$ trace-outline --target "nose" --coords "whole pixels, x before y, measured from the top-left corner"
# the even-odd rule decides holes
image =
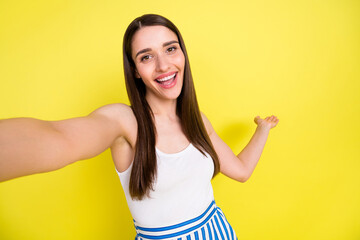
[[[165,72],[169,69],[170,65],[170,64],[168,60],[165,56],[159,55],[158,55],[156,59],[156,71],[161,72]]]

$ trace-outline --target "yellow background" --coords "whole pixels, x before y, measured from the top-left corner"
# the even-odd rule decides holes
[[[246,0],[222,1],[81,1],[77,0],[61,1],[33,0],[29,1],[0,1],[0,118],[31,117],[47,120],[57,120],[86,115],[97,108],[106,104],[118,102],[128,103],[122,68],[122,37],[127,26],[134,18],[146,13],[158,13],[172,20],[182,32],[188,51],[201,110],[207,115],[218,133],[237,154],[247,143],[256,128],[253,118],[258,114],[263,118],[274,113],[280,120],[278,126],[271,131],[259,164],[249,181],[244,184],[219,176],[213,180],[215,199],[242,240],[267,239],[360,239],[360,122],[360,2],[348,0],[328,1]],[[130,213],[108,149],[96,158],[79,162],[53,172],[24,177],[0,183],[0,240],[95,239],[133,239],[135,234]]]

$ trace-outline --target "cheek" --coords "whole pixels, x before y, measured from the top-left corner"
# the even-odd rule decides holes
[[[143,79],[149,78],[149,75],[151,75],[151,68],[147,65],[143,65],[141,66],[137,66],[137,72],[140,78],[141,77]]]
[[[184,75],[185,71],[184,73],[185,69],[185,58],[183,54],[178,58],[177,65],[178,67],[181,71],[181,79],[183,83],[184,79],[184,77],[185,73]]]
[[[177,60],[177,65],[184,70],[185,64],[185,56],[182,54],[180,54]]]

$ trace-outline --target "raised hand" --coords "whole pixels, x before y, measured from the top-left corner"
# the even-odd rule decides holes
[[[274,127],[278,124],[279,120],[276,116],[272,115],[269,117],[264,118],[266,119],[262,119],[258,116],[257,115],[254,119],[254,122],[259,126],[257,127],[264,128],[268,128],[269,130]]]

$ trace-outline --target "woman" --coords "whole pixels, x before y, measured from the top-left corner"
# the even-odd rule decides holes
[[[236,156],[231,150],[219,137],[204,114],[200,113],[197,102],[188,58],[183,40],[177,28],[167,19],[158,15],[147,14],[136,19],[129,25],[124,37],[123,51],[125,78],[131,107],[123,104],[112,104],[101,107],[87,116],[59,121],[45,121],[29,118],[0,120],[0,181],[8,180],[16,177],[55,170],[77,161],[94,157],[110,147],[114,163],[124,189],[127,201],[133,217],[138,239],[236,239],[235,233],[219,208],[215,204],[210,180],[220,171],[227,176],[244,183],[251,175],[260,157],[270,129],[276,126],[279,120],[274,116],[261,119],[258,115],[254,120],[257,126],[253,137],[241,153]]]

